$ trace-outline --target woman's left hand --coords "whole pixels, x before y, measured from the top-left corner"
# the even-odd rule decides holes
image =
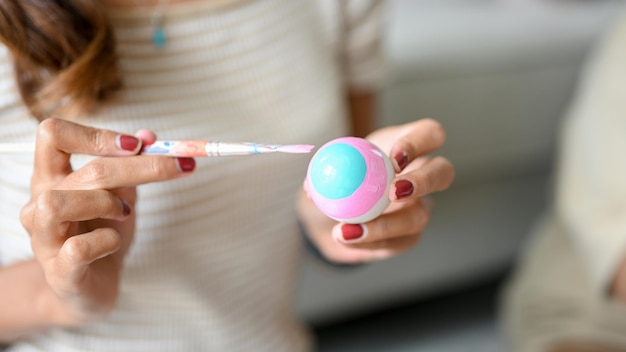
[[[396,172],[396,176],[391,185],[389,195],[391,203],[382,215],[371,221],[361,224],[343,224],[331,219],[319,211],[303,189],[298,199],[298,209],[300,217],[311,240],[328,260],[339,263],[359,263],[388,258],[406,251],[417,244],[429,220],[432,201],[427,197],[430,193],[443,190],[449,187],[454,178],[454,168],[446,158],[440,156],[432,157],[426,155],[442,147],[445,140],[445,131],[439,123],[432,119],[422,119],[411,123],[383,128],[372,133],[366,138],[378,146],[390,156]]]

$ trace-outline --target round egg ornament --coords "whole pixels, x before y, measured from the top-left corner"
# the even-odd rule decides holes
[[[338,221],[348,223],[362,223],[372,220],[381,214],[389,204],[388,191],[394,176],[394,169],[388,157],[375,145],[364,139],[353,137],[343,137],[331,141],[322,146],[311,159],[307,173],[306,185],[308,193],[315,204],[324,214]]]

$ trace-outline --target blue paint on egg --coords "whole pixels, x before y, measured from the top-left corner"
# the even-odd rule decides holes
[[[329,199],[341,199],[351,196],[361,185],[366,177],[367,169],[366,161],[360,151],[350,145],[343,143],[337,143],[328,146],[319,151],[315,158],[311,161],[310,170],[310,181],[315,189],[320,195]]]

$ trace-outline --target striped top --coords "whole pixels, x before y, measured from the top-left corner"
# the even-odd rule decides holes
[[[300,250],[294,199],[304,177],[308,161],[307,155],[268,154],[250,157],[198,158],[195,174],[187,178],[139,187],[136,239],[125,262],[118,305],[108,320],[73,329],[54,329],[15,343],[10,349],[17,351],[234,351],[301,351],[311,349],[311,337],[295,316],[294,302]],[[116,34],[125,88],[117,102],[93,115],[80,118],[77,122],[132,134],[140,128],[152,129],[161,139],[209,139],[227,141],[250,141],[283,144],[309,143],[319,145],[348,131],[344,111],[344,83],[355,88],[369,89],[378,84],[383,74],[380,50],[381,8],[377,1],[349,0],[341,12],[334,0],[316,2],[304,0],[210,1],[169,6],[164,23],[168,39],[164,48],[154,48],[149,9],[112,12],[110,17]],[[5,265],[32,257],[28,235],[18,221],[20,208],[28,201],[32,155],[0,155],[0,248],[0,264]],[[0,47],[0,142],[33,142],[37,125],[20,100],[12,74],[12,65],[6,48]],[[77,168],[88,160],[74,159]]]

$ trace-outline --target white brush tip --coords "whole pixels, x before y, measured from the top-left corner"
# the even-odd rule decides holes
[[[278,146],[277,151],[286,153],[297,154],[302,154],[309,153],[316,147],[313,145],[286,145],[282,146]]]

